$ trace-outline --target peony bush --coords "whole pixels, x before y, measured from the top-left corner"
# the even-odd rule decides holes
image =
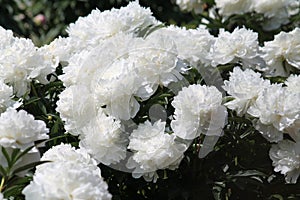
[[[66,28],[67,36],[59,36],[49,43],[40,47],[34,45],[33,40],[18,37],[10,30],[0,27],[0,178],[0,199],[26,199],[30,200],[51,199],[219,199],[298,199],[300,192],[300,57],[299,0],[263,0],[232,1],[224,0],[177,0],[173,2],[184,12],[189,12],[195,19],[188,24],[183,25],[167,24],[157,19],[148,8],[141,6],[138,1],[129,2],[127,6],[103,11],[96,9],[86,16],[80,17]]]

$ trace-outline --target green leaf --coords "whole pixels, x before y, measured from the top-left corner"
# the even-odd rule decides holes
[[[15,161],[16,158],[20,151],[20,149],[14,149],[11,155],[11,160],[14,161]]]
[[[0,165],[0,170],[1,176],[6,176],[7,172],[6,171],[3,167],[4,166]]]
[[[270,197],[275,198],[279,200],[284,200],[284,199],[281,195],[277,194],[275,194]]]
[[[31,169],[37,166],[38,165],[49,162],[51,161],[39,161],[37,162],[33,162],[18,168],[13,171],[13,173],[18,173],[25,170]]]
[[[12,186],[8,188],[5,189],[3,193],[5,198],[12,197],[10,196],[14,197],[19,194],[20,194],[24,187],[23,185],[15,185],[13,186]]]
[[[9,155],[8,154],[8,153],[4,147],[2,147],[2,152],[7,161],[9,167],[11,167],[11,160]]]
[[[46,107],[43,103],[39,102],[38,101],[38,106],[44,115],[47,115],[47,111]]]
[[[255,176],[259,176],[266,177],[266,174],[262,172],[255,170],[248,170],[244,171],[240,171],[237,173],[231,176],[234,177],[244,177]]]
[[[40,100],[42,98],[37,97],[34,97],[30,98],[25,104],[24,102],[24,106],[31,104]]]
[[[53,128],[52,126],[51,130],[52,135],[54,133],[58,133],[59,129],[59,122],[57,119],[54,123]]]
[[[34,146],[30,146],[32,147],[29,147],[22,152],[16,156],[14,162],[16,162],[22,157],[26,154],[32,149],[34,148]]]

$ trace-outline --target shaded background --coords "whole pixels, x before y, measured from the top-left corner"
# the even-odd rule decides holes
[[[66,35],[65,29],[67,25],[77,20],[79,16],[87,16],[93,9],[97,8],[101,10],[101,11],[113,8],[113,7],[118,8],[122,6],[126,6],[130,0],[52,0],[0,0],[0,25],[6,29],[10,29],[18,35],[24,37],[31,38],[37,46],[41,46],[42,44],[46,44],[50,42],[59,35]],[[153,14],[159,20],[168,24],[176,24],[180,25],[189,23],[194,18],[189,14],[180,12],[174,1],[170,0],[140,0],[140,4],[145,7],[150,7]]]

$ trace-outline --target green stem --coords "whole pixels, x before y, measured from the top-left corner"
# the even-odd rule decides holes
[[[1,193],[4,187],[5,179],[5,177],[2,177],[0,187],[0,191]]]

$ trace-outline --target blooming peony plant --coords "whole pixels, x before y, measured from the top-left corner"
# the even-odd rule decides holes
[[[141,6],[142,2],[134,1],[123,7],[102,11],[96,9],[68,25],[64,37],[60,36],[42,47],[36,47],[32,40],[14,36],[12,31],[0,27],[0,158],[0,199],[165,199],[198,199],[200,193],[204,199],[256,199],[291,198],[297,195],[294,189],[284,184],[299,184],[300,153],[299,149],[300,127],[299,30],[298,25],[299,1],[218,0],[178,1],[174,1],[185,14],[187,20],[179,25],[159,22],[149,9]]]

